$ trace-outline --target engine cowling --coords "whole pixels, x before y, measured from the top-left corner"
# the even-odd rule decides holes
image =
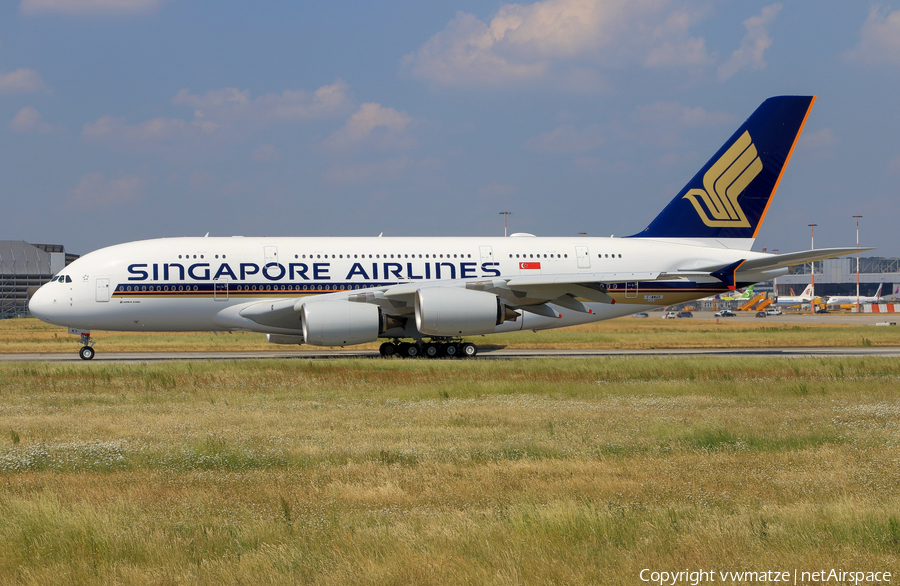
[[[519,315],[505,307],[497,296],[491,293],[459,288],[434,287],[421,289],[416,292],[415,303],[415,313],[417,329],[424,334],[435,336],[456,336],[492,333],[498,325],[509,319],[514,319]]]
[[[286,345],[302,345],[305,341],[304,336],[278,334],[267,334],[266,337],[268,343]]]
[[[383,329],[383,320],[380,308],[375,305],[338,300],[332,301],[317,301],[303,304],[301,311],[302,327],[306,343],[319,346],[340,346],[358,344],[375,341]]]

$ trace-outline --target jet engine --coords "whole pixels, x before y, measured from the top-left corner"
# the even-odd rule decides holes
[[[508,320],[516,320],[518,313],[504,305],[497,296],[491,293],[459,288],[434,287],[417,290],[415,298],[415,314],[417,328],[421,333],[434,336],[454,336],[484,334],[494,332],[496,326]]]
[[[303,336],[278,334],[266,334],[267,342],[272,344],[295,345],[301,345],[305,341]]]
[[[319,346],[339,346],[359,344],[374,341],[378,338],[379,334],[394,326],[393,320],[383,315],[380,308],[376,305],[338,300],[331,301],[317,301],[303,304],[301,311],[301,318],[304,336],[306,343]]]

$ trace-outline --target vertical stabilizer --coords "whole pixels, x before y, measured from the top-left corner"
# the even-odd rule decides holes
[[[726,239],[748,240],[750,245],[757,234],[813,104],[815,96],[781,96],[767,99],[756,110],[644,231],[632,236],[651,238]]]

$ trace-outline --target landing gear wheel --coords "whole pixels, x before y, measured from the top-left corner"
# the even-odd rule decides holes
[[[420,354],[420,350],[418,346],[414,344],[405,344],[405,349],[403,344],[401,347],[401,355],[406,358],[417,358]]]
[[[433,343],[429,343],[424,348],[424,355],[428,358],[438,358],[441,354],[441,345]]]
[[[459,353],[459,347],[455,344],[451,343],[445,345],[444,352],[447,356],[452,358],[457,356]]]
[[[80,358],[84,360],[90,360],[94,358],[95,352],[92,347],[87,346],[83,346],[79,351]]]
[[[461,354],[465,357],[469,358],[470,357],[474,357],[477,353],[477,345],[470,343],[463,343],[460,348]]]
[[[381,356],[387,358],[394,356],[397,352],[397,348],[394,344],[389,342],[385,342],[380,346],[379,351]]]

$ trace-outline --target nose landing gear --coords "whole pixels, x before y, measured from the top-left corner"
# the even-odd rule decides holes
[[[81,332],[80,342],[83,346],[79,351],[79,356],[84,360],[91,360],[95,356],[95,352],[93,348],[94,343],[90,336],[90,332]]]

